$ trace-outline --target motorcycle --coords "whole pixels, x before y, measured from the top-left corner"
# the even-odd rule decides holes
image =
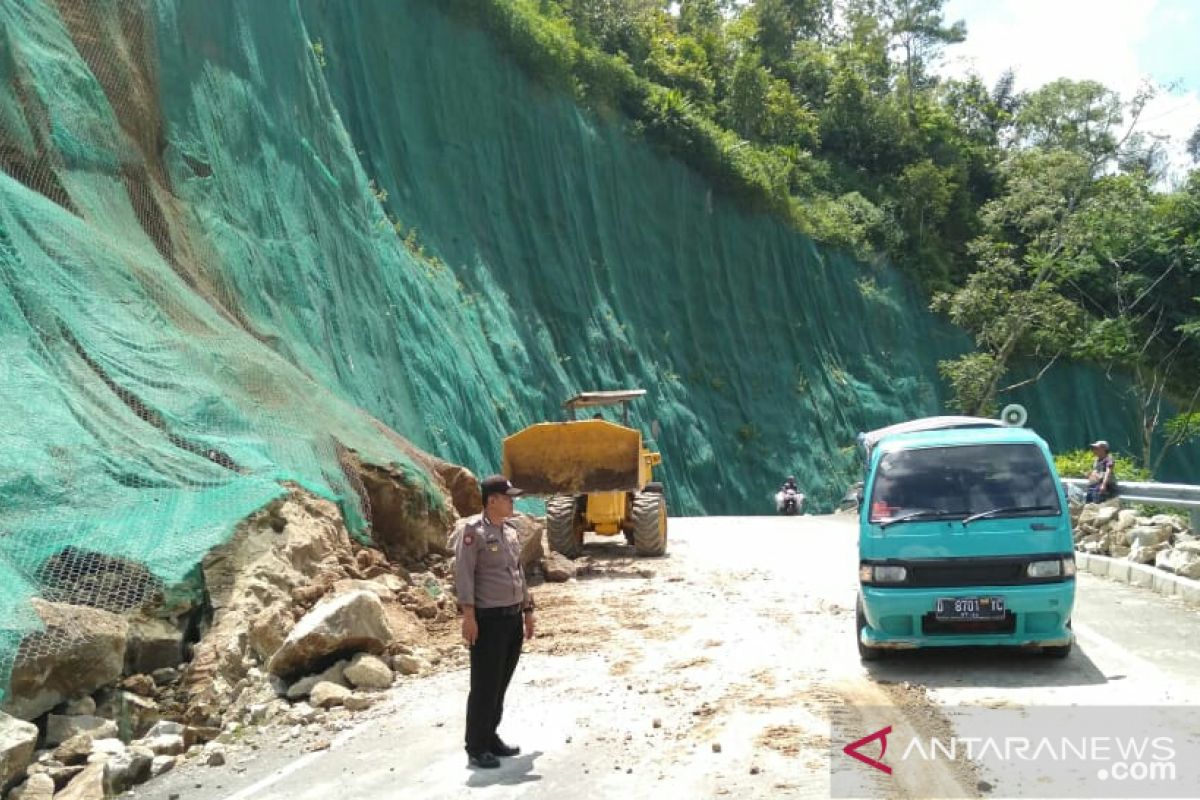
[[[775,497],[777,512],[784,515],[798,515],[802,513],[804,503],[805,499],[805,495],[789,487],[778,492]]]

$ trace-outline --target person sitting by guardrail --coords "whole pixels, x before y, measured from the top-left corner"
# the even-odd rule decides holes
[[[1117,487],[1114,462],[1108,442],[1104,440],[1099,440],[1089,445],[1095,457],[1091,471],[1088,476],[1089,485],[1086,494],[1086,502],[1093,503],[1098,503],[1106,501],[1116,495]]]

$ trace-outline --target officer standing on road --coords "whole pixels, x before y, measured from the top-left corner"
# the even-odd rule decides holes
[[[515,527],[509,520],[513,513],[513,498],[523,494],[504,475],[494,475],[481,482],[483,513],[469,518],[456,544],[456,595],[463,613],[462,634],[471,651],[470,691],[467,704],[465,743],[470,765],[481,768],[495,768],[501,766],[497,756],[516,756],[520,747],[506,745],[498,736],[497,729],[502,717],[504,697],[520,655],[523,637],[528,640],[534,633],[533,602],[520,564],[521,544]]]

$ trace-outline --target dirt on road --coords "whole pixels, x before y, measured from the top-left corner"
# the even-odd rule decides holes
[[[843,517],[673,519],[668,556],[638,560],[620,539],[589,539],[573,581],[535,584],[538,635],[527,644],[509,693],[500,734],[523,750],[495,771],[469,770],[461,747],[468,655],[453,620],[434,627],[430,649],[440,654],[433,672],[400,679],[371,710],[281,736],[269,727],[246,735],[257,751],[229,759],[236,774],[190,765],[144,786],[135,796],[167,800],[173,794],[198,800],[314,800],[331,796],[390,797],[402,786],[404,796],[424,798],[515,797],[628,798],[707,797],[764,798],[850,796],[891,797],[1070,796],[1070,786],[1049,786],[1045,771],[1019,779],[966,758],[911,764],[873,742],[860,752],[894,766],[890,775],[844,754],[847,736],[867,737],[890,726],[896,741],[948,740],[969,723],[961,708],[1012,709],[1114,702],[1113,682],[1140,702],[1185,699],[1187,682],[1133,651],[1161,652],[1163,640],[1138,638],[1148,623],[1114,617],[1118,608],[1142,610],[1131,595],[1120,608],[1107,587],[1096,587],[1076,630],[1089,630],[1106,618],[1117,620],[1108,632],[1126,645],[1091,633],[1083,649],[1062,660],[1002,651],[924,652],[863,666],[855,648],[854,611],[857,572],[854,519]],[[1193,624],[1171,610],[1172,626]]]

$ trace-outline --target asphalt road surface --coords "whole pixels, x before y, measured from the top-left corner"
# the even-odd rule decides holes
[[[459,658],[432,675],[399,679],[382,702],[331,729],[290,737],[277,725],[252,731],[231,748],[225,766],[188,764],[137,788],[130,796],[158,800],[320,800],[344,798],[754,798],[847,796],[910,797],[1064,796],[1078,779],[1066,765],[1027,771],[994,768],[986,759],[941,760],[889,774],[846,757],[840,737],[831,744],[831,725],[866,735],[887,725],[911,737],[953,737],[980,725],[978,713],[1058,707],[1122,707],[1129,716],[1148,706],[1184,709],[1192,720],[1180,734],[1200,741],[1200,660],[1200,611],[1158,595],[1088,575],[1080,576],[1075,614],[1076,650],[1064,661],[1032,653],[981,649],[900,653],[868,666],[860,663],[853,638],[856,577],[855,522],[849,516],[671,519],[668,557],[639,560],[617,539],[589,540],[578,580],[535,586],[540,628],[521,660],[509,694],[501,735],[524,751],[497,771],[471,770],[461,747],[467,676]],[[441,642],[452,647],[454,630],[446,629]]]

